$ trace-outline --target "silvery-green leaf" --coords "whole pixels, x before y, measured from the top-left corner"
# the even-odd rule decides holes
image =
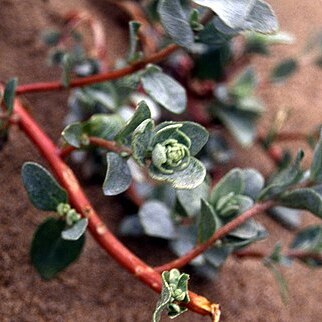
[[[276,17],[270,5],[268,5],[265,1],[259,0],[228,0],[224,1],[220,0],[192,0],[197,4],[208,7],[216,13],[223,22],[225,24],[232,29],[238,32],[249,30],[265,33],[271,33],[277,31],[278,25]]]
[[[319,217],[322,218],[322,199],[320,195],[311,188],[299,188],[301,189],[296,189],[292,191],[284,193],[279,199],[282,205],[290,208],[307,210]]]
[[[171,301],[171,289],[169,285],[165,279],[165,273],[167,272],[163,272],[162,275],[162,289],[159,300],[158,300],[154,313],[153,312],[152,322],[159,322],[161,318],[161,315],[164,309],[166,309],[166,308]]]
[[[207,7],[215,12],[225,24],[232,28],[239,28],[243,23],[246,19],[255,4],[256,0],[228,0],[224,1],[220,0],[194,0],[192,1],[198,4]]]
[[[253,239],[257,237],[258,235],[266,233],[266,231],[264,227],[253,219],[250,219],[236,229],[228,234],[232,236],[242,239]]]
[[[48,211],[56,211],[57,207],[60,203],[67,203],[67,195],[66,191],[62,188],[48,171],[44,168],[38,164],[33,162],[26,162],[23,166],[21,172],[23,182],[24,186],[27,191],[29,199],[35,207],[41,210]]]
[[[107,160],[107,170],[105,179],[103,185],[103,191],[105,195],[110,196],[116,195],[126,191],[129,187],[131,183],[132,178],[131,173],[126,160],[117,154],[113,152],[109,152],[106,156]]]
[[[121,222],[119,227],[119,231],[120,235],[125,236],[138,237],[144,235],[144,230],[142,226],[138,216],[136,215],[129,215],[131,216],[126,216]]]
[[[175,139],[180,143],[184,145],[189,148],[190,148],[192,143],[190,139],[186,134],[179,130],[183,127],[183,124],[178,122],[164,122],[158,125],[155,129],[155,134],[151,143],[151,146],[155,146],[158,143],[162,144],[164,142],[169,139]]]
[[[200,214],[198,218],[198,242],[201,243],[206,242],[214,233],[219,227],[219,221],[215,212],[214,208],[206,201],[202,199],[201,202],[201,209]]]
[[[316,225],[314,226],[310,226],[299,232],[295,237],[291,245],[291,249],[297,249],[318,254],[322,253],[322,225]],[[322,265],[322,261],[316,258],[311,257],[307,257],[307,258],[300,259],[306,264],[312,267],[319,267]]]
[[[303,171],[301,169],[301,162],[304,156],[303,151],[299,151],[295,160],[291,165],[277,174],[273,179],[267,186],[267,187],[263,189],[259,197],[260,200],[267,199],[277,195],[285,191],[288,187],[297,183],[300,181],[303,175]]]
[[[232,94],[238,97],[248,97],[252,95],[257,84],[258,83],[257,78],[255,72],[253,68],[249,67],[244,70],[237,78],[232,85],[232,86],[231,90]]]
[[[138,213],[140,221],[144,230],[147,235],[167,239],[173,239],[176,237],[176,233],[174,224],[171,218],[170,210],[166,206],[165,204],[157,200],[149,200],[143,204]]]
[[[175,240],[171,240],[169,244],[170,247],[173,252],[179,257],[184,255],[194,248],[196,244],[196,238],[197,230],[192,227],[179,226],[177,229],[177,237]],[[190,263],[191,265],[195,265],[199,266],[204,264],[205,262],[203,255],[199,255],[199,256],[193,259]]]
[[[263,33],[272,33],[278,31],[278,24],[277,19],[270,5],[264,1],[260,0],[256,0],[255,4],[245,21],[240,27],[243,30],[250,30]]]
[[[154,125],[154,123],[152,119],[148,119],[144,121],[135,129],[134,133],[133,131],[131,146],[132,150],[132,156],[139,165],[144,166],[145,162],[146,152],[150,144],[152,137]]]
[[[320,137],[320,138],[315,148],[314,152],[313,159],[310,169],[310,180],[317,183],[322,183],[322,132],[321,130]]]
[[[115,111],[117,107],[115,100],[112,93],[103,90],[91,88],[84,88],[82,92],[86,93],[93,102],[98,103],[109,111]]]
[[[113,140],[115,136],[120,130],[124,126],[124,122],[122,118],[117,114],[95,114],[88,120],[84,123],[84,127],[83,131],[90,136],[100,137],[106,140]]]
[[[299,66],[297,60],[293,58],[288,58],[279,63],[273,70],[271,76],[271,81],[275,83],[280,83],[285,81],[286,80],[295,73]]]
[[[215,205],[220,198],[225,196],[232,192],[237,195],[242,193],[244,188],[244,183],[242,170],[238,168],[234,169],[233,169],[226,174],[216,185],[211,192],[210,199],[210,203],[214,205]]]
[[[166,174],[162,173],[156,168],[152,165],[149,169],[149,175],[154,179],[158,181],[167,183],[171,184],[174,188],[179,189],[191,189],[195,188],[201,184],[204,180],[206,175],[206,170],[203,164],[198,160],[191,156],[189,165],[184,169],[180,171],[177,171],[172,174]]]
[[[61,234],[62,239],[67,240],[78,240],[85,232],[88,225],[88,219],[86,218],[84,218],[72,225],[74,226],[68,227],[69,228],[63,230]]]
[[[208,183],[204,182],[202,184],[195,188],[190,190],[179,190],[181,189],[176,190],[177,197],[181,205],[184,209],[188,216],[193,216],[197,215],[200,211],[201,203],[201,199],[207,200],[209,188]]]
[[[312,251],[322,251],[322,226],[320,225],[313,225],[315,226],[310,226],[298,232],[298,233],[295,237],[291,245],[291,248],[299,249],[303,250]]]
[[[62,135],[65,141],[70,145],[77,148],[80,148],[82,144],[81,141],[81,140],[83,133],[83,127],[81,123],[79,122],[77,122],[69,125],[63,130]]]
[[[143,101],[141,101],[138,105],[133,116],[132,117],[126,124],[124,128],[119,132],[118,133],[115,138],[116,141],[123,142],[127,141],[128,137],[132,135],[133,131],[145,120],[151,118],[151,113],[149,108],[147,104]]]
[[[184,47],[189,50],[194,42],[194,35],[189,22],[186,14],[179,0],[160,0],[158,7],[158,12],[163,26],[168,35],[180,46]]]
[[[301,213],[302,212],[297,209],[293,209],[279,206],[280,207],[275,207],[268,210],[268,214],[275,220],[281,223],[282,225],[291,230],[296,229],[300,226],[301,222]]]
[[[258,113],[248,112],[239,110],[235,108],[229,108],[225,106],[223,107],[217,107],[215,111],[216,115],[228,129],[230,132],[239,143],[244,146],[249,146],[254,140],[256,136],[256,121],[260,115]]]
[[[191,141],[190,152],[192,156],[196,155],[204,146],[207,142],[209,137],[209,134],[207,130],[202,126],[197,123],[188,121],[181,122],[182,126],[181,128],[180,126],[180,131],[184,133]]]
[[[252,199],[247,196],[241,195],[237,195],[233,198],[236,200],[239,207],[239,209],[238,211],[240,214],[246,211],[252,207],[254,203],[253,199]]]
[[[187,103],[187,98],[186,91],[183,86],[174,79],[166,74],[160,71],[155,70],[148,67],[141,77],[141,82],[145,92],[149,95],[158,103],[171,112],[176,114],[180,114],[185,111]]]
[[[213,247],[205,252],[204,256],[207,262],[213,266],[213,267],[218,268],[224,263],[233,250],[233,247],[229,246],[221,245],[223,246],[217,246]]]
[[[263,188],[265,183],[265,179],[261,173],[254,169],[248,168],[250,169],[244,169],[243,168],[242,173],[244,180],[245,185],[244,187],[243,194],[248,196],[254,200],[256,200],[260,192]]]

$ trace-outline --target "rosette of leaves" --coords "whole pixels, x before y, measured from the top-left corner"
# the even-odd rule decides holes
[[[196,187],[202,183],[206,175],[206,170],[204,166],[195,156],[202,148],[208,140],[208,133],[204,127],[192,122],[165,122],[155,126],[148,106],[142,100],[133,116],[115,138],[117,142],[131,147],[132,151],[131,157],[135,160],[138,165],[142,167],[147,167],[150,177],[159,182],[171,184],[174,188],[183,189],[191,189]]]
[[[206,170],[203,164],[198,160],[194,156],[199,152],[206,142],[208,138],[208,134],[206,130],[198,124],[190,122],[166,122],[161,124],[154,129],[148,149],[151,154],[151,163],[149,167],[149,174],[154,179],[172,184],[176,189],[191,189],[196,187],[202,183],[206,175]]]
[[[160,297],[153,315],[152,322],[160,322],[162,312],[166,309],[169,317],[173,319],[188,310],[186,308],[181,306],[180,303],[186,304],[190,302],[188,291],[188,285],[189,275],[184,273],[180,273],[178,269],[173,269],[170,271],[164,271],[162,274],[162,291]]]

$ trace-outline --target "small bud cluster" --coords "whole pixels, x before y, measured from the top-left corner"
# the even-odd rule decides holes
[[[81,219],[81,215],[79,213],[78,214],[74,208],[73,208],[68,204],[64,203],[60,203],[57,207],[57,212],[62,218],[63,216],[68,226],[71,226],[77,222]]]

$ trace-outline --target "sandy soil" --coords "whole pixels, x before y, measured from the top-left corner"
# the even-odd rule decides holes
[[[22,163],[30,160],[42,162],[36,151],[18,130],[12,130],[10,142],[0,154],[0,237],[0,320],[14,322],[31,321],[71,321],[148,322],[158,296],[132,278],[99,248],[88,234],[85,252],[78,261],[50,283],[42,281],[29,263],[28,249],[35,227],[44,219],[44,214],[35,210],[29,203],[22,187],[19,174]],[[322,292],[321,271],[308,269],[298,264],[283,270],[290,286],[290,297],[287,305],[283,304],[279,296],[278,287],[270,273],[259,262],[230,259],[224,267],[219,278],[213,281],[202,281],[193,276],[190,288],[223,305],[223,321],[262,322],[278,321],[285,322],[309,322],[321,321],[322,309]],[[125,25],[120,20],[120,13],[110,7],[102,0],[85,0],[51,1],[32,0],[20,1],[0,0],[1,15],[0,24],[0,78],[4,80],[18,75],[20,83],[59,78],[58,72],[45,66],[46,51],[39,42],[39,32],[42,28],[58,24],[60,13],[77,8],[84,8],[101,18],[108,30],[109,58],[113,60],[125,51],[126,43],[122,42],[126,33]],[[288,83],[287,87],[266,88],[262,90],[263,99],[267,102],[269,114],[281,107],[290,107],[294,110],[288,129],[309,129],[322,121],[322,94],[321,89],[322,73],[310,67],[306,67]],[[255,59],[256,68],[266,75],[273,64],[282,57],[297,54],[302,47],[308,34],[320,27],[322,11],[322,4],[320,0],[300,2],[270,0],[279,17],[282,29],[293,33],[299,39],[295,46],[277,47],[272,59]],[[24,99],[33,114],[45,128],[52,138],[57,139],[62,128],[60,122],[66,109],[67,93],[30,94]],[[101,189],[90,185],[86,191],[111,229],[115,231],[125,209],[115,199],[97,198]],[[133,251],[153,265],[170,259],[172,255],[167,250],[165,244],[149,240],[124,240]],[[253,149],[239,153],[238,161],[247,166],[254,166],[267,173],[273,167],[265,157],[252,157],[259,150]],[[270,229],[271,237],[268,242],[260,244],[262,248],[266,245],[272,246],[281,237],[286,244],[291,238],[291,234],[275,224],[265,216],[260,216],[261,221]],[[209,321],[204,318],[188,312],[176,321]],[[155,256],[155,247],[160,247],[160,254]],[[262,122],[262,126],[268,126],[268,118]],[[311,222],[311,217],[307,217],[304,224]]]

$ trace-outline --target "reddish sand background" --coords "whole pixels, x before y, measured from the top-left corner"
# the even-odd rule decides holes
[[[158,296],[132,278],[98,247],[89,234],[84,252],[79,261],[64,272],[55,280],[47,282],[41,280],[29,263],[28,249],[35,227],[44,219],[44,214],[35,210],[30,204],[22,187],[19,174],[22,163],[30,160],[42,162],[35,149],[18,130],[14,129],[11,134],[10,142],[0,154],[0,255],[0,320],[13,322],[31,321],[79,321],[142,322],[149,321]],[[221,303],[223,311],[223,321],[262,321],[305,322],[322,321],[322,292],[321,271],[308,269],[298,264],[289,269],[282,269],[290,286],[290,296],[288,304],[284,305],[280,298],[277,285],[270,273],[257,261],[239,261],[231,258],[224,267],[218,279],[211,282],[192,277],[191,288],[217,302]],[[126,25],[122,14],[102,0],[87,0],[50,1],[30,0],[20,1],[0,0],[1,15],[0,24],[0,78],[4,80],[17,75],[21,83],[59,78],[58,70],[46,67],[44,59],[47,53],[39,41],[39,33],[42,28],[57,25],[60,14],[72,9],[85,8],[102,19],[108,31],[109,56],[111,60],[126,52],[126,42],[120,41],[126,37]],[[321,90],[322,72],[306,66],[286,86],[262,89],[261,93],[268,107],[268,115],[262,122],[262,126],[268,126],[272,112],[282,107],[291,107],[294,111],[286,129],[308,130],[322,121],[322,94]],[[266,75],[273,63],[284,57],[297,54],[305,42],[307,36],[321,26],[322,4],[320,0],[299,2],[270,0],[278,15],[282,29],[293,33],[298,40],[295,46],[277,46],[272,59],[255,58],[256,68]],[[45,128],[52,138],[57,139],[62,128],[61,122],[66,108],[67,93],[30,94],[24,99],[32,113]],[[101,190],[93,185],[86,188],[89,196],[112,230],[116,230],[124,211],[116,199],[97,198]],[[173,258],[162,242],[147,240],[124,240],[133,251],[153,265]],[[273,166],[266,157],[255,153],[260,151],[257,147],[239,153],[235,164],[256,167],[267,174]],[[264,216],[260,216],[260,221],[266,225],[271,235],[270,240],[257,246],[263,248],[267,245],[272,248],[276,241],[282,238],[284,244],[292,238],[290,234]],[[188,312],[176,321],[208,321],[207,319]],[[312,222],[312,216],[306,216],[305,225]],[[160,247],[160,254],[155,255],[155,247]]]

